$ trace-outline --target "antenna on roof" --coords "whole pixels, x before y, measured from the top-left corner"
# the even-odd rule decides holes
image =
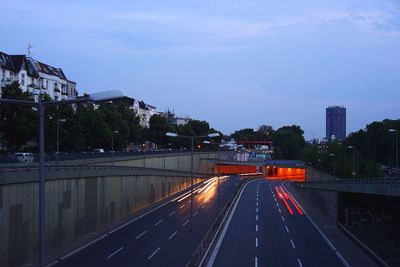
[[[32,47],[30,43],[28,43],[28,49],[27,47],[28,57],[31,57],[31,49]]]

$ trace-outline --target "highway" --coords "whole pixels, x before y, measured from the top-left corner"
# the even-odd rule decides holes
[[[123,228],[113,230],[101,237],[99,241],[76,252],[71,255],[67,255],[54,262],[53,266],[178,266],[185,266],[190,258],[190,191],[181,194],[175,198],[162,203],[153,211],[147,212],[133,220]],[[194,189],[193,221],[193,250],[197,247],[217,215],[217,180],[215,176]],[[241,178],[237,176],[221,176],[220,183],[220,193],[219,206],[224,205],[237,187]]]
[[[320,234],[303,213],[302,209],[297,205],[295,200],[285,191],[281,181],[272,181],[264,179],[257,179],[248,183],[245,187],[225,232],[220,238],[213,253],[213,257],[207,266],[261,266],[316,267],[345,266]]]

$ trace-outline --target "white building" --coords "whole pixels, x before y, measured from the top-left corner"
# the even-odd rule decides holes
[[[174,114],[173,110],[172,112],[168,110],[169,111],[161,112],[157,113],[161,116],[166,118],[170,124],[175,125],[182,126],[188,123],[191,119],[191,118],[187,116],[185,117],[178,117]]]
[[[152,115],[157,114],[156,109],[157,108],[149,104],[147,104],[143,101],[140,101],[136,99],[134,99],[133,105],[132,107],[136,115],[139,117],[141,126],[146,128],[149,127],[149,122]]]
[[[0,89],[15,81],[19,83],[22,90],[33,94],[35,101],[38,101],[39,94],[48,94],[54,101],[76,98],[77,94],[76,89],[76,83],[68,80],[63,72],[61,68],[57,68],[46,64],[24,55],[10,55],[0,52],[0,72],[1,82]]]

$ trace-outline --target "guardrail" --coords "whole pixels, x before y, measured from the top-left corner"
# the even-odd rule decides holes
[[[118,166],[100,165],[63,165],[61,166],[47,166],[45,167],[45,171],[69,171],[90,170],[134,170],[143,169],[140,167]],[[15,166],[13,167],[0,167],[0,173],[6,173],[13,172],[11,173],[28,172],[37,172],[39,167],[35,166],[31,166],[23,167]]]
[[[308,181],[303,183],[306,184],[400,184],[400,176],[399,178],[389,177],[385,177],[381,178],[362,178],[356,179],[358,178],[346,179],[335,180],[319,181]]]

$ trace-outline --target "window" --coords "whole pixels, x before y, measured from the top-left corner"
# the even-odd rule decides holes
[[[23,73],[21,73],[21,85],[24,86],[25,86],[25,74]]]
[[[45,87],[47,90],[48,86],[48,80],[46,80],[46,87]]]

